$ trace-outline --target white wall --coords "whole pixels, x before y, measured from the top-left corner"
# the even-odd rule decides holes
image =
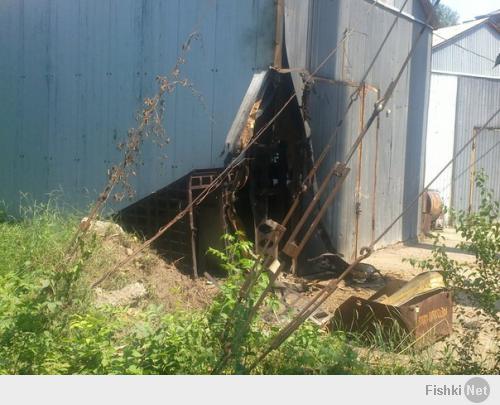
[[[427,134],[426,150],[425,184],[429,183],[453,156],[457,86],[457,76],[449,75],[445,75],[432,73],[431,80]],[[439,191],[443,199],[446,206],[450,206],[451,193],[452,165],[432,184],[431,188]]]

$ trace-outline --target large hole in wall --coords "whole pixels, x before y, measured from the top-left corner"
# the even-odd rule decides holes
[[[169,261],[175,261],[177,267],[192,275],[195,262],[198,276],[206,271],[213,274],[220,274],[220,265],[214,257],[206,254],[208,247],[223,249],[222,235],[227,232],[241,231],[249,241],[256,241],[256,228],[268,218],[281,223],[287,212],[308,168],[307,163],[310,159],[310,148],[304,133],[303,124],[298,104],[295,98],[287,108],[247,152],[244,161],[223,185],[211,194],[193,210],[193,224],[187,214],[154,243],[153,247]],[[147,239],[155,235],[159,228],[167,223],[188,205],[190,184],[196,186],[201,178],[214,178],[222,169],[208,169],[195,171],[119,212],[117,219],[127,231],[135,232]],[[255,121],[253,125],[253,136],[267,124],[294,91],[289,75],[276,75],[272,85],[266,90],[259,111],[255,111]],[[192,198],[202,191],[191,187]]]
[[[174,263],[181,270],[187,274],[193,275],[194,258],[192,253],[195,253],[199,276],[205,271],[216,273],[220,271],[220,267],[214,257],[206,254],[209,247],[223,249],[221,238],[225,231],[225,226],[222,213],[222,192],[219,188],[193,210],[193,227],[191,226],[189,213],[178,221],[163,235],[153,243],[152,247],[167,260]],[[145,239],[149,239],[157,233],[158,229],[169,222],[189,204],[189,185],[191,179],[213,179],[221,170],[200,170],[193,172],[160,190],[120,211],[115,218],[128,232],[133,232]],[[201,189],[192,190],[194,199]],[[193,237],[195,243],[193,252]],[[191,235],[194,228],[194,236]]]
[[[300,186],[307,171],[311,153],[308,141],[306,138],[302,118],[297,100],[293,99],[286,109],[280,114],[278,118],[259,138],[257,142],[247,151],[245,167],[240,170],[246,170],[247,176],[244,186],[235,193],[234,205],[236,212],[241,221],[245,233],[250,240],[256,241],[256,229],[261,223],[268,219],[281,223],[289,209],[297,190]],[[271,120],[293,93],[293,86],[289,74],[275,75],[274,82],[263,97],[262,108],[255,123],[254,134],[258,134],[261,129]],[[290,225],[294,222],[292,218]]]

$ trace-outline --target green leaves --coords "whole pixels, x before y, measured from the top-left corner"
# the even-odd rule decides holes
[[[237,353],[236,360],[223,372],[230,373],[243,373],[248,362],[256,357],[275,329],[257,316],[248,329],[244,326],[251,306],[269,282],[268,275],[259,268],[257,280],[246,305],[237,306],[238,296],[242,283],[255,262],[252,246],[241,234],[225,236],[226,249],[222,252],[210,248],[210,253],[220,260],[227,272],[220,294],[206,311],[166,313],[162,307],[154,306],[130,311],[126,308],[95,306],[90,289],[83,276],[98,243],[92,236],[80,241],[77,259],[67,265],[64,251],[78,221],[61,216],[49,208],[37,207],[27,211],[25,218],[17,222],[0,222],[0,373],[7,374],[209,374],[214,368],[226,343],[221,338],[226,323],[230,321],[238,332],[230,345]],[[339,372],[352,370],[356,360],[348,346],[337,337],[323,333],[310,325],[306,325],[259,367],[260,373]],[[272,297],[265,302],[265,310],[277,309],[278,301]]]
[[[456,247],[473,255],[475,259],[473,263],[461,263],[448,257],[445,247],[440,238],[436,237],[434,243],[434,248],[430,259],[411,263],[424,270],[438,269],[443,271],[447,285],[454,290],[456,296],[463,296],[481,311],[485,312],[496,325],[497,330],[500,330],[500,320],[497,306],[500,299],[500,203],[494,199],[492,191],[487,187],[487,178],[483,172],[478,172],[476,176],[476,186],[480,196],[480,204],[477,210],[472,212],[458,211],[451,211],[451,215],[455,224],[457,232],[462,236],[463,240]],[[458,320],[468,332],[461,335],[457,344],[453,344],[450,350],[455,353],[458,358],[453,364],[456,374],[466,373],[477,374],[489,371],[482,368],[484,367],[475,360],[473,348],[476,346],[479,329],[466,326],[467,320],[459,311]],[[500,347],[496,347],[496,353],[491,353],[491,357],[499,359],[500,355]],[[498,359],[495,367],[500,367]]]

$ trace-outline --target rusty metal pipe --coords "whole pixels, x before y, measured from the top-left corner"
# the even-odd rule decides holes
[[[339,164],[337,162],[330,170],[317,191],[312,200],[302,215],[298,223],[295,227],[292,233],[289,238],[287,243],[293,242],[309,217],[311,213],[320,200],[321,197],[333,176],[338,172],[339,168]]]
[[[345,180],[350,170],[349,168],[345,167],[344,172],[341,178],[339,178],[335,186],[325,201],[316,217],[314,219],[303,238],[299,246],[298,251],[298,255],[302,251],[305,245],[310,238],[312,234],[316,229],[319,223],[325,214],[329,206],[339,191]]]

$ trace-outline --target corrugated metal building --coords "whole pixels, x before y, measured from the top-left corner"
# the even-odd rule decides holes
[[[326,167],[341,159],[359,132],[377,100],[393,80],[421,27],[433,16],[428,0],[409,0],[404,13],[398,11],[404,0],[284,0],[253,0],[243,1],[221,0],[81,0],[8,0],[0,2],[0,126],[2,133],[0,140],[0,198],[15,210],[22,191],[41,201],[53,190],[62,189],[63,199],[76,208],[85,207],[104,188],[107,168],[121,157],[115,145],[135,123],[133,114],[153,91],[154,78],[174,65],[184,39],[195,29],[202,37],[193,44],[182,70],[205,100],[203,104],[187,89],[179,88],[167,102],[165,125],[171,141],[166,150],[167,158],[153,145],[144,145],[138,175],[131,180],[137,193],[134,200],[116,204],[115,209],[138,203],[196,170],[221,168],[242,132],[257,98],[262,98],[262,106],[254,117],[256,130],[294,88],[299,96],[288,113],[269,131],[275,154],[284,166],[285,179],[266,179],[266,184],[286,184],[265,197],[275,205],[263,214],[279,221],[288,196],[305,169],[296,167],[296,158],[310,138],[315,158],[335,127],[351,93],[362,77],[395,17],[399,16],[398,23],[365,82],[365,90],[344,122]],[[349,259],[391,222],[418,193],[423,183],[423,156],[429,79],[431,32],[429,25],[389,104],[365,139],[361,150],[351,164],[352,171],[339,198],[330,209],[323,224],[335,248]],[[383,240],[380,246],[414,237],[418,232],[418,210],[416,206]],[[305,93],[299,71],[312,72],[336,45],[347,28],[351,33],[337,53],[318,73]],[[280,75],[268,67],[282,64],[293,72]],[[284,36],[280,32],[280,8],[284,3]],[[252,152],[256,160],[263,159],[257,150]],[[325,175],[326,166],[319,172],[318,181]],[[254,209],[244,203],[239,211]]]
[[[107,168],[121,159],[116,144],[125,137],[128,129],[136,125],[135,114],[141,108],[143,99],[154,94],[155,76],[167,74],[174,66],[184,41],[195,29],[201,33],[201,40],[193,43],[180,74],[193,82],[196,89],[203,97],[203,103],[186,88],[179,88],[168,101],[165,128],[173,142],[163,152],[151,144],[145,144],[141,153],[143,162],[137,177],[132,179],[138,200],[182,177],[192,170],[222,166],[225,138],[255,72],[266,70],[273,64],[275,7],[273,0],[234,1],[230,0],[8,0],[0,2],[0,118],[2,155],[0,166],[1,198],[14,208],[19,204],[19,191],[27,192],[38,200],[45,200],[48,192],[61,189],[65,200],[80,209],[85,208],[102,190],[107,179]],[[128,203],[123,201],[119,208]]]
[[[500,107],[500,67],[494,68],[494,62],[500,51],[500,10],[466,23],[437,30],[433,40],[431,90],[426,155],[426,182],[431,180],[452,157],[494,113]],[[473,210],[479,202],[477,193],[474,187],[474,173],[483,168],[489,176],[489,185],[495,192],[496,198],[500,198],[500,116],[478,137],[458,158],[450,168],[436,182],[434,186],[442,195],[446,205],[461,210]]]
[[[325,225],[331,232],[334,245],[350,259],[391,223],[416,196],[423,185],[424,141],[429,84],[431,27],[417,45],[417,51],[384,112],[379,116],[377,124],[368,133],[359,153],[350,164],[351,172],[340,194],[326,218]],[[314,153],[319,154],[341,118],[354,87],[358,85],[388,30],[403,1],[380,2],[366,1],[290,1],[286,16],[287,38],[291,37],[295,40],[286,46],[292,67],[306,67],[309,71],[314,70],[342,36],[346,29],[352,29],[352,34],[337,56],[321,69],[307,96]],[[330,155],[326,167],[319,172],[320,179],[325,175],[328,166],[344,157],[373,108],[375,102],[385,91],[401,66],[424,22],[429,20],[429,3],[415,0],[409,2],[395,29],[366,80],[366,93],[352,110],[337,137],[335,152]],[[415,237],[418,233],[418,206],[394,226],[381,242],[381,246]],[[304,16],[309,15],[309,22]],[[296,40],[298,36],[303,42]]]

